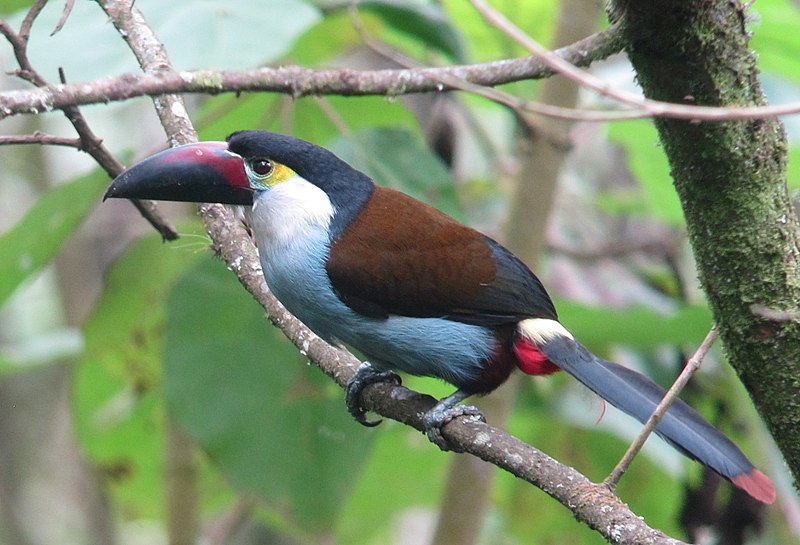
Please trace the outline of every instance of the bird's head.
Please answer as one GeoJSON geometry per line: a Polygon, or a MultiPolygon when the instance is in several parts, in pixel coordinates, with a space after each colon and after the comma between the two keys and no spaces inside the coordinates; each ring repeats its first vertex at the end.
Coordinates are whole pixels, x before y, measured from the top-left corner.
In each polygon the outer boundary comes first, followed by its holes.
{"type": "Polygon", "coordinates": [[[116,178],[106,192],[105,198],[147,199],[192,202],[212,202],[237,205],[252,205],[259,194],[284,183],[301,180],[315,185],[325,192],[334,208],[344,217],[351,216],[346,212],[358,210],[372,191],[372,182],[367,176],[351,167],[328,150],[297,138],[264,131],[249,130],[236,132],[229,136],[226,142],[201,142],[168,149],[152,156],[129,168],[116,178]]]}

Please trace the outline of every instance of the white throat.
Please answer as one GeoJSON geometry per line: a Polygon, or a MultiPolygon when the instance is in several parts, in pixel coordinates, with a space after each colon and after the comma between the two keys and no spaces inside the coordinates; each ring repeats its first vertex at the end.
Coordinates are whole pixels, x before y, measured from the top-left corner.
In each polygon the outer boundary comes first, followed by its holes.
{"type": "Polygon", "coordinates": [[[260,252],[264,253],[295,244],[302,243],[310,237],[317,239],[321,232],[327,233],[334,211],[333,205],[325,192],[298,175],[257,194],[249,218],[260,252]]]}

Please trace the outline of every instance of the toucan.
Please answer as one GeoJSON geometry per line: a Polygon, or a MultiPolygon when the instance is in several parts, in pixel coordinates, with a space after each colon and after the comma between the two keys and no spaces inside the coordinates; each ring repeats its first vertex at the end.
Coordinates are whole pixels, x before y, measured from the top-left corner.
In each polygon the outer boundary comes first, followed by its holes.
{"type": "MultiPolygon", "coordinates": [[[[175,147],[149,157],[118,175],[104,197],[219,203],[245,206],[268,287],[288,310],[324,340],[357,348],[366,358],[346,388],[346,406],[359,422],[371,426],[359,399],[363,387],[377,381],[398,380],[393,371],[442,379],[458,388],[423,416],[424,427],[433,441],[446,448],[440,428],[458,415],[475,413],[477,409],[458,404],[469,396],[492,392],[516,369],[530,375],[547,375],[562,369],[608,402],[644,423],[665,394],[663,389],[645,376],[592,354],[559,322],[555,307],[541,282],[522,261],[492,238],[403,193],[377,184],[323,147],[289,136],[252,129],[231,134],[225,142],[204,142],[175,147]]],[[[731,441],[682,400],[674,402],[654,431],[687,457],[697,460],[758,500],[769,504],[776,498],[773,484],[731,441]]]]}

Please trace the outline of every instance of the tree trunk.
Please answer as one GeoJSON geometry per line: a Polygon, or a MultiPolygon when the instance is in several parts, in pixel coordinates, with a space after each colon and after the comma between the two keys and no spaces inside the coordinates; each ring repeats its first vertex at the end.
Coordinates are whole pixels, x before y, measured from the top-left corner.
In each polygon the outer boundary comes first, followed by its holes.
{"type": "MultiPolygon", "coordinates": [[[[792,207],[786,184],[787,141],[779,119],[721,122],[698,122],[658,118],[656,125],[671,167],[673,180],[684,210],[690,240],[698,265],[699,275],[730,360],[784,454],[796,480],[800,479],[800,321],[766,318],[756,307],[796,311],[800,303],[800,252],[797,218],[792,207]]],[[[702,105],[760,105],[765,102],[759,82],[755,56],[749,46],[746,6],[737,1],[705,0],[662,0],[658,1],[614,0],[610,18],[623,21],[626,48],[646,97],[659,100],[702,105]]]]}

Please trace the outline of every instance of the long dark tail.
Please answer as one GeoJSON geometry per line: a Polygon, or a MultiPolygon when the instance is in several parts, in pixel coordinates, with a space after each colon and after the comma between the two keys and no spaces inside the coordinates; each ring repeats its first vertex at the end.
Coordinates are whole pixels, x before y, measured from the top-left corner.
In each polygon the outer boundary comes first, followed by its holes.
{"type": "MultiPolygon", "coordinates": [[[[597,357],[576,341],[557,321],[530,318],[520,323],[515,348],[521,370],[531,374],[542,374],[552,370],[551,363],[570,374],[606,401],[643,423],[648,419],[665,394],[665,390],[643,375],[622,366],[597,357]]],[[[672,404],[655,429],[656,433],[686,456],[707,466],[755,498],[765,503],[772,503],[775,499],[775,491],[771,480],[754,466],[732,441],[710,424],[686,403],[678,399],[672,404]]]]}

